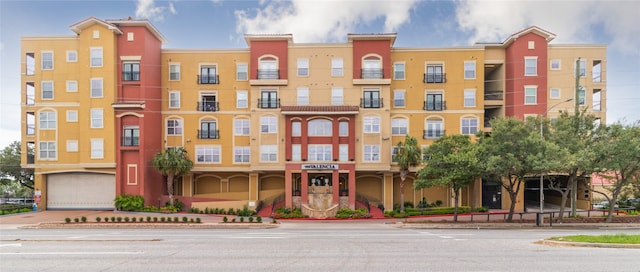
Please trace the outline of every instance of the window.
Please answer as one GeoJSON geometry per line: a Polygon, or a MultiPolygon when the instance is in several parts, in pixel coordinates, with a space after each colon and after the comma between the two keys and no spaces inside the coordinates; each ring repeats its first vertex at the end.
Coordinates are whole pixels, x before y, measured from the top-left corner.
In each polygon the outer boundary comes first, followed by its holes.
{"type": "Polygon", "coordinates": [[[138,62],[124,62],[123,65],[123,75],[122,80],[125,81],[139,81],[140,79],[140,63],[138,62]]]}
{"type": "Polygon", "coordinates": [[[25,99],[26,101],[26,105],[34,105],[35,103],[35,87],[33,82],[26,82],[26,95],[25,99]]]}
{"type": "Polygon", "coordinates": [[[364,132],[365,133],[379,133],[380,131],[380,117],[376,116],[366,116],[363,118],[364,132]]]}
{"type": "Polygon", "coordinates": [[[279,73],[277,60],[274,59],[270,57],[265,57],[267,58],[260,59],[259,62],[258,79],[279,79],[279,73]]]}
{"type": "Polygon", "coordinates": [[[180,64],[178,63],[170,63],[169,66],[169,80],[174,81],[180,80],[180,64]]]}
{"type": "Polygon", "coordinates": [[[260,148],[260,161],[265,162],[276,162],[277,160],[277,145],[261,145],[260,148]]]}
{"type": "Polygon", "coordinates": [[[553,70],[560,70],[561,68],[561,60],[557,59],[552,59],[550,62],[550,69],[553,70]]]}
{"type": "Polygon", "coordinates": [[[66,54],[66,61],[69,62],[77,62],[77,51],[67,51],[66,54]]]}
{"type": "Polygon", "coordinates": [[[528,49],[535,49],[535,41],[528,41],[528,49]]]}
{"type": "Polygon", "coordinates": [[[198,111],[214,112],[219,110],[218,109],[217,94],[216,92],[201,92],[200,95],[200,100],[198,103],[198,111]]]}
{"type": "Polygon", "coordinates": [[[234,135],[249,135],[250,131],[250,120],[248,119],[234,119],[234,135]]]}
{"type": "Polygon", "coordinates": [[[236,107],[239,108],[247,108],[248,106],[248,92],[246,91],[237,91],[236,94],[236,107]]]}
{"type": "Polygon", "coordinates": [[[422,161],[426,161],[430,159],[430,156],[427,151],[428,151],[428,145],[421,145],[422,161]]]}
{"type": "Polygon", "coordinates": [[[405,63],[394,63],[394,80],[404,80],[405,78],[405,63]]]}
{"type": "Polygon", "coordinates": [[[599,89],[594,89],[592,96],[592,107],[593,111],[600,111],[601,109],[601,90],[599,89]]]}
{"type": "Polygon", "coordinates": [[[597,83],[602,82],[602,64],[601,60],[595,60],[593,61],[592,74],[592,81],[597,83]]]}
{"type": "Polygon", "coordinates": [[[292,161],[301,161],[301,145],[299,144],[293,144],[292,147],[292,161]]]}
{"type": "Polygon", "coordinates": [[[291,136],[297,137],[301,136],[301,122],[299,121],[293,121],[291,124],[291,136]]]}
{"type": "Polygon", "coordinates": [[[26,57],[25,62],[26,69],[25,74],[28,75],[34,75],[35,73],[35,54],[31,52],[30,53],[26,53],[26,57]]]}
{"type": "Polygon", "coordinates": [[[408,130],[408,119],[404,118],[393,118],[392,121],[392,125],[391,129],[392,131],[392,135],[406,135],[408,130]]]}
{"type": "Polygon", "coordinates": [[[200,129],[198,132],[198,138],[201,139],[219,139],[219,132],[217,128],[217,122],[214,120],[204,120],[200,122],[200,129]]]}
{"type": "Polygon", "coordinates": [[[362,63],[362,67],[361,76],[362,79],[379,79],[383,78],[383,72],[382,68],[381,61],[378,57],[369,57],[365,59],[364,59],[362,63]]]}
{"type": "Polygon", "coordinates": [[[309,145],[308,146],[308,160],[311,161],[331,161],[332,159],[332,145],[328,144],[329,145],[311,144],[309,145]]]}
{"type": "Polygon", "coordinates": [[[309,89],[306,87],[298,87],[297,90],[297,105],[308,105],[309,103],[309,89]]]}
{"type": "Polygon", "coordinates": [[[182,120],[174,119],[171,119],[167,120],[167,135],[182,135],[182,120]]]}
{"type": "Polygon", "coordinates": [[[103,128],[103,109],[91,109],[90,112],[91,124],[91,128],[103,128]]]}
{"type": "Polygon", "coordinates": [[[200,67],[199,84],[219,84],[219,80],[217,72],[217,66],[213,65],[203,65],[200,67]]]}
{"type": "Polygon", "coordinates": [[[92,78],[91,81],[91,92],[90,96],[93,98],[99,98],[103,97],[103,79],[101,78],[92,78]]]}
{"type": "Polygon", "coordinates": [[[300,77],[307,77],[309,74],[309,60],[305,58],[301,59],[298,59],[297,62],[297,75],[300,77]]]}
{"type": "MultiPolygon", "coordinates": [[[[585,77],[586,75],[586,60],[584,59],[579,59],[579,76],[581,77],[585,77]]],[[[578,67],[575,67],[575,61],[574,63],[574,73],[576,68],[578,67]]],[[[575,76],[575,73],[574,74],[575,76]]]]}
{"type": "Polygon", "coordinates": [[[328,120],[322,119],[315,119],[308,122],[308,136],[332,136],[332,122],[328,120]]]}
{"type": "Polygon", "coordinates": [[[69,122],[78,122],[78,111],[76,110],[67,110],[66,113],[66,121],[69,122]]]}
{"type": "Polygon", "coordinates": [[[395,90],[394,93],[394,107],[405,107],[405,91],[403,90],[395,90]]]}
{"type": "Polygon", "coordinates": [[[476,105],[476,90],[474,89],[465,89],[464,92],[464,107],[475,107],[476,105]]]}
{"type": "Polygon", "coordinates": [[[240,81],[244,81],[248,80],[248,64],[246,63],[237,63],[236,66],[236,80],[240,81]]]}
{"type": "Polygon", "coordinates": [[[391,162],[394,163],[398,163],[397,157],[396,156],[399,152],[400,149],[398,148],[399,147],[393,146],[391,150],[391,162]]]}
{"type": "Polygon", "coordinates": [[[478,119],[476,118],[463,118],[462,121],[462,134],[468,135],[472,135],[476,133],[478,130],[478,119]]]}
{"type": "Polygon", "coordinates": [[[476,61],[465,61],[464,64],[464,79],[475,79],[476,77],[476,61]]]}
{"type": "Polygon", "coordinates": [[[339,161],[347,161],[348,159],[349,145],[347,144],[339,144],[339,161]]]}
{"type": "Polygon", "coordinates": [[[341,87],[332,87],[331,102],[332,105],[343,105],[343,88],[341,87]]]}
{"type": "Polygon", "coordinates": [[[102,67],[103,65],[103,53],[102,48],[91,48],[90,51],[90,67],[102,67]]]}
{"type": "Polygon", "coordinates": [[[339,76],[343,76],[343,59],[341,58],[333,58],[331,62],[332,66],[331,75],[335,77],[339,76]]]}
{"type": "Polygon", "coordinates": [[[54,67],[53,52],[49,51],[43,51],[41,54],[41,69],[44,70],[53,70],[54,67]]]}
{"type": "Polygon", "coordinates": [[[180,108],[181,106],[181,100],[180,91],[170,91],[169,94],[169,108],[180,108]]]}
{"type": "Polygon", "coordinates": [[[196,162],[199,163],[220,163],[221,154],[220,153],[220,146],[196,146],[196,162]]]}
{"type": "Polygon", "coordinates": [[[578,104],[582,106],[585,105],[586,105],[586,89],[582,86],[581,85],[578,89],[578,104]]]}
{"type": "Polygon", "coordinates": [[[376,162],[380,160],[379,153],[380,155],[380,146],[378,145],[364,145],[363,150],[364,148],[363,160],[367,162],[376,162]]]}
{"type": "Polygon", "coordinates": [[[249,163],[250,161],[250,147],[248,146],[238,146],[234,147],[234,162],[237,163],[249,163]]]}
{"type": "Polygon", "coordinates": [[[76,92],[78,91],[77,87],[77,81],[75,80],[67,80],[66,83],[66,91],[69,92],[76,92]]]}
{"type": "Polygon", "coordinates": [[[555,99],[559,99],[561,95],[560,93],[560,89],[558,88],[551,88],[550,91],[550,98],[555,99]]]}
{"type": "Polygon", "coordinates": [[[43,100],[52,100],[54,97],[54,88],[53,81],[42,81],[41,86],[42,87],[41,94],[43,100]]]}
{"type": "Polygon", "coordinates": [[[134,41],[134,33],[132,32],[128,32],[127,35],[127,41],[134,41]]]}
{"type": "Polygon", "coordinates": [[[39,128],[44,130],[47,129],[56,129],[57,125],[56,114],[56,112],[50,111],[44,111],[39,113],[39,128]]]}
{"type": "Polygon", "coordinates": [[[49,160],[56,159],[56,142],[51,141],[49,142],[45,141],[41,141],[39,144],[39,159],[44,160],[49,160]]]}
{"type": "Polygon", "coordinates": [[[347,121],[340,121],[339,124],[339,136],[344,137],[349,136],[349,122],[347,121]]]}
{"type": "Polygon", "coordinates": [[[435,120],[431,119],[433,120],[426,120],[425,125],[424,137],[422,138],[428,139],[432,139],[439,138],[445,134],[445,132],[443,128],[443,121],[441,120],[435,120]]]}
{"type": "Polygon", "coordinates": [[[425,110],[430,111],[441,111],[445,109],[445,105],[442,92],[427,92],[426,97],[425,106],[425,110]]]}
{"type": "Polygon", "coordinates": [[[365,89],[363,93],[363,98],[361,104],[362,108],[381,108],[381,102],[380,93],[378,89],[365,89]]]}
{"type": "Polygon", "coordinates": [[[537,102],[537,86],[525,86],[525,99],[524,103],[525,105],[529,105],[536,104],[537,102]]]}
{"type": "Polygon", "coordinates": [[[78,141],[76,140],[67,140],[66,143],[66,151],[69,152],[78,152],[78,141]]]}
{"type": "Polygon", "coordinates": [[[426,68],[425,83],[443,83],[447,80],[446,79],[444,71],[444,66],[441,64],[427,64],[426,68]]]}
{"type": "Polygon", "coordinates": [[[261,99],[259,99],[259,108],[278,108],[279,106],[279,100],[277,95],[277,91],[273,90],[263,90],[261,93],[261,99]]]}
{"type": "Polygon", "coordinates": [[[139,126],[125,126],[123,130],[122,145],[123,146],[138,146],[139,144],[140,133],[139,126]]]}
{"type": "Polygon", "coordinates": [[[525,63],[525,76],[536,76],[537,74],[537,57],[525,57],[524,61],[525,63]]]}
{"type": "Polygon", "coordinates": [[[99,39],[100,35],[100,34],[99,30],[93,30],[93,38],[95,39],[99,39]]]}
{"type": "Polygon", "coordinates": [[[260,118],[261,122],[261,132],[264,133],[276,133],[277,127],[277,120],[275,116],[263,116],[260,118]]]}
{"type": "Polygon", "coordinates": [[[91,139],[91,154],[90,152],[91,159],[103,159],[104,157],[104,140],[102,139],[91,139]]]}

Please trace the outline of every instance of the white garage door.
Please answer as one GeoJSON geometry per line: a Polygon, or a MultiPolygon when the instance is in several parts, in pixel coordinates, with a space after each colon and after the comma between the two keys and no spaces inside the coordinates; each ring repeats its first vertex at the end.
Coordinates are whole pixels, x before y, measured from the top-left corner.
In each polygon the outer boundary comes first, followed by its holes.
{"type": "Polygon", "coordinates": [[[75,173],[70,174],[50,174],[47,178],[47,209],[114,209],[115,187],[115,175],[103,174],[75,173]]]}

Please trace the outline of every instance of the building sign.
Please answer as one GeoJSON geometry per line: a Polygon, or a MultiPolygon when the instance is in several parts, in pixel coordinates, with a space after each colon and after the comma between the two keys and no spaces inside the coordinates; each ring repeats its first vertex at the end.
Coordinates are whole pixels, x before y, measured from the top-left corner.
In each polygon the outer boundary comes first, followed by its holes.
{"type": "Polygon", "coordinates": [[[338,170],[339,168],[337,164],[302,164],[302,170],[338,170]]]}

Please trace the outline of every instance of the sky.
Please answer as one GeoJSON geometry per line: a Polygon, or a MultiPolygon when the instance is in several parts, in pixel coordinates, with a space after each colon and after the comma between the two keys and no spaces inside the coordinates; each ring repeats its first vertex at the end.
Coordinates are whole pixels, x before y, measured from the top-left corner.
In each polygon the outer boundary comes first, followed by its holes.
{"type": "Polygon", "coordinates": [[[269,0],[252,1],[214,0],[111,0],[107,1],[81,0],[60,1],[40,0],[0,0],[0,149],[20,139],[20,37],[24,35],[74,35],[68,26],[91,16],[103,19],[133,18],[150,20],[168,41],[163,48],[200,49],[247,48],[243,37],[244,33],[291,33],[295,43],[319,42],[346,43],[348,33],[398,33],[394,47],[436,47],[469,46],[477,42],[502,42],[510,35],[529,26],[536,25],[557,35],[551,44],[607,44],[607,123],[619,122],[627,124],[640,120],[640,59],[640,1],[632,0],[538,0],[488,0],[484,1],[462,0],[451,1],[441,0],[269,0]]]}

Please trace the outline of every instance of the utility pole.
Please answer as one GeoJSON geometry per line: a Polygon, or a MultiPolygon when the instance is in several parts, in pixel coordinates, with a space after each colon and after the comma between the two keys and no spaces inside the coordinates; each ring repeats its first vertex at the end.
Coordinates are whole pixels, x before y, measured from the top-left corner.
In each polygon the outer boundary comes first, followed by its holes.
{"type": "MultiPolygon", "coordinates": [[[[579,112],[579,108],[580,100],[579,102],[580,80],[581,75],[580,72],[580,65],[581,59],[580,57],[576,60],[575,83],[575,94],[574,98],[575,102],[575,107],[574,112],[576,121],[578,118],[579,112]]],[[[576,212],[577,208],[577,185],[578,179],[577,174],[573,181],[571,188],[571,216],[575,217],[577,214],[576,212]]],[[[577,134],[579,124],[580,123],[576,122],[576,132],[577,134]]],[[[585,68],[585,74],[586,72],[586,66],[585,68]]]]}

